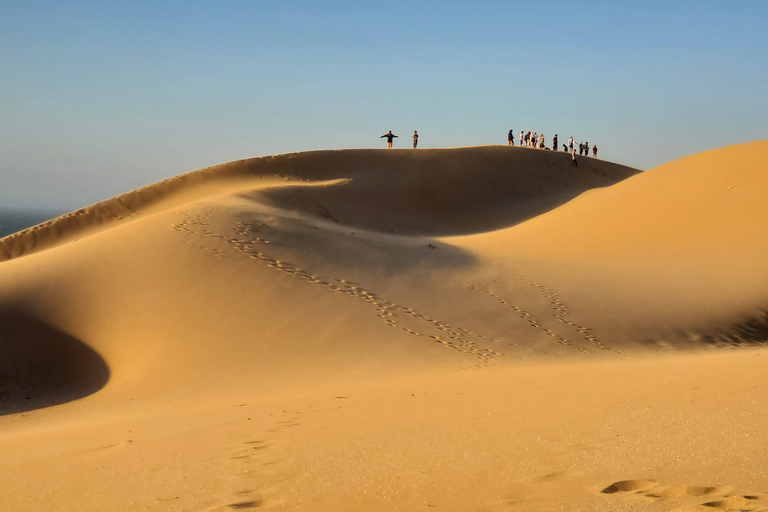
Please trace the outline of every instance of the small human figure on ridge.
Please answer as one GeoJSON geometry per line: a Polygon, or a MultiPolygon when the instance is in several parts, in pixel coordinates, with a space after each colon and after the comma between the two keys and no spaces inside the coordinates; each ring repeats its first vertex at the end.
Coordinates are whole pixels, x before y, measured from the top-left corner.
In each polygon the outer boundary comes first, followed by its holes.
{"type": "Polygon", "coordinates": [[[598,149],[596,145],[594,145],[592,149],[593,155],[593,157],[597,158],[596,157],[598,149]]]}
{"type": "Polygon", "coordinates": [[[390,129],[388,133],[380,137],[381,138],[387,138],[387,147],[388,149],[392,148],[393,140],[394,138],[398,138],[398,136],[394,135],[390,129]]]}
{"type": "Polygon", "coordinates": [[[417,148],[418,140],[419,137],[417,132],[418,131],[414,130],[414,134],[412,135],[413,143],[413,148],[415,149],[417,148]]]}
{"type": "Polygon", "coordinates": [[[510,145],[514,146],[514,141],[515,137],[514,130],[510,129],[508,133],[508,145],[510,145]]]}

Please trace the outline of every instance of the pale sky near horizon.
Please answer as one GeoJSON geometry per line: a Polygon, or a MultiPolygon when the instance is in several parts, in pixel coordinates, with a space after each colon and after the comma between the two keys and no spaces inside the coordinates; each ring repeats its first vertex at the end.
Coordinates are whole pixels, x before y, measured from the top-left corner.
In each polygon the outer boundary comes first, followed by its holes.
{"type": "Polygon", "coordinates": [[[597,143],[601,158],[645,169],[706,149],[767,138],[768,2],[677,1],[456,1],[382,2],[261,0],[41,1],[0,0],[0,180],[0,207],[75,209],[187,171],[241,158],[319,149],[386,147],[380,136],[390,129],[399,136],[394,147],[408,148],[413,130],[419,130],[421,147],[448,147],[506,143],[508,129],[544,132],[549,146],[553,134],[597,143]]]}

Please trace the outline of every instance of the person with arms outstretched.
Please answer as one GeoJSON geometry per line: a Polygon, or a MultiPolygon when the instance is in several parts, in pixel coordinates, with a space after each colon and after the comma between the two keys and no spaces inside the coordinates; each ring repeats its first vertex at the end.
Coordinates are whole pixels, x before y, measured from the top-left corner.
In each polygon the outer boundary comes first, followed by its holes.
{"type": "Polygon", "coordinates": [[[394,135],[390,129],[388,133],[380,137],[381,138],[387,138],[387,147],[388,149],[392,148],[393,140],[394,138],[398,138],[398,136],[394,135]]]}

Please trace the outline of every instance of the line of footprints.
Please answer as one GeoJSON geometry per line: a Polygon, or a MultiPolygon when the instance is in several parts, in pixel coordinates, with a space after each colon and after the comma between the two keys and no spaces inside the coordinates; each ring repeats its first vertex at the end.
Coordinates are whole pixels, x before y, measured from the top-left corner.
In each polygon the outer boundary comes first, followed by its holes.
{"type": "MultiPolygon", "coordinates": [[[[281,505],[278,488],[285,475],[287,461],[281,459],[274,449],[279,445],[280,433],[285,430],[302,424],[301,416],[299,411],[283,411],[283,413],[271,427],[264,429],[258,439],[251,439],[240,444],[233,449],[229,456],[232,465],[232,469],[237,478],[229,494],[228,504],[222,506],[216,506],[211,510],[244,510],[281,505]]],[[[243,404],[236,407],[241,407],[247,404],[243,404]]]]}
{"type": "MultiPolygon", "coordinates": [[[[232,229],[235,237],[230,237],[211,231],[209,221],[214,214],[207,208],[204,213],[194,216],[189,215],[172,228],[186,234],[186,243],[199,249],[207,251],[218,257],[225,257],[238,261],[243,259],[228,254],[222,249],[206,247],[194,242],[197,236],[220,239],[249,259],[261,262],[274,269],[323,287],[332,292],[344,294],[362,300],[373,308],[377,317],[393,328],[398,328],[412,336],[424,337],[452,349],[479,358],[481,366],[492,362],[495,357],[503,355],[500,351],[478,346],[479,341],[510,347],[519,352],[536,352],[531,348],[523,347],[514,342],[501,340],[474,332],[462,327],[455,327],[430,317],[406,306],[395,303],[357,284],[341,278],[325,279],[308,271],[272,257],[262,251],[271,241],[254,235],[253,230],[258,224],[237,223],[232,229]],[[398,324],[398,315],[403,315],[433,331],[437,330],[440,334],[429,334],[398,324]]],[[[608,350],[592,333],[590,329],[579,325],[568,319],[568,311],[561,298],[549,289],[528,277],[521,268],[514,270],[519,279],[539,291],[544,299],[551,304],[554,317],[560,322],[573,329],[583,337],[592,348],[597,350],[597,354],[542,325],[530,313],[499,295],[472,283],[468,283],[471,290],[485,293],[501,304],[513,310],[519,318],[525,321],[533,328],[540,330],[560,345],[575,349],[581,353],[595,355],[608,350]]],[[[513,354],[505,354],[515,359],[522,358],[513,354]]]]}

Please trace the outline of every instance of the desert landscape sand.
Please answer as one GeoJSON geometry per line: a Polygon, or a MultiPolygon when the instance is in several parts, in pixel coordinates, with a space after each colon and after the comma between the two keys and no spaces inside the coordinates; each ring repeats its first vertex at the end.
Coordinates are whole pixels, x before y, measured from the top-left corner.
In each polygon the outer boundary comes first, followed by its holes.
{"type": "Polygon", "coordinates": [[[703,152],[644,172],[597,159],[581,158],[574,169],[569,154],[502,146],[448,149],[318,151],[243,160],[192,172],[93,205],[0,240],[0,509],[15,511],[213,511],[236,510],[379,511],[647,511],[768,510],[768,360],[766,204],[761,194],[768,184],[768,140],[703,152]]]}

